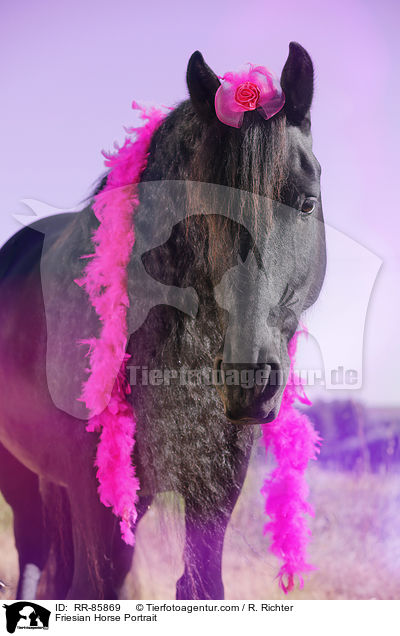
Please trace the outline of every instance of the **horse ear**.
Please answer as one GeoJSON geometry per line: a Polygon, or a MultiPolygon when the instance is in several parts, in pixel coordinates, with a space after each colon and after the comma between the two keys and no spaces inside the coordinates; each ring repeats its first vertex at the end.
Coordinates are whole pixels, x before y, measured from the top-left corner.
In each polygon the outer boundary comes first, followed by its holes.
{"type": "Polygon", "coordinates": [[[220,85],[220,82],[217,76],[205,62],[203,56],[199,51],[195,51],[192,55],[189,61],[186,75],[189,92],[194,109],[203,120],[211,120],[215,115],[215,94],[220,85]]]}
{"type": "Polygon", "coordinates": [[[301,125],[305,119],[312,103],[314,84],[314,71],[312,61],[307,51],[299,44],[295,42],[291,42],[289,46],[289,54],[281,75],[281,85],[285,95],[285,105],[284,109],[290,123],[297,125],[301,125]]]}

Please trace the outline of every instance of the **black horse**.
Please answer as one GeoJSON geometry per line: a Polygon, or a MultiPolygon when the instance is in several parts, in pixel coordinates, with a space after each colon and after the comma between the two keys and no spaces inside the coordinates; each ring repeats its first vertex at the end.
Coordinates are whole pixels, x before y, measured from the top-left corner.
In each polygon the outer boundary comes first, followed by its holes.
{"type": "MultiPolygon", "coordinates": [[[[186,209],[202,209],[175,223],[168,238],[139,257],[150,279],[176,290],[195,289],[198,310],[192,314],[176,302],[158,302],[132,331],[128,349],[138,369],[183,369],[213,368],[218,371],[265,370],[263,383],[255,386],[224,382],[217,387],[199,383],[153,384],[131,379],[133,404],[137,421],[137,441],[133,458],[141,484],[138,522],[157,492],[171,490],[181,494],[185,502],[186,536],[183,573],[177,584],[177,599],[222,599],[224,594],[221,567],[224,533],[245,478],[255,427],[247,425],[272,421],[278,413],[289,366],[287,346],[296,329],[301,312],[316,302],[325,274],[325,243],[320,190],[320,167],[312,151],[309,113],[313,94],[313,66],[307,51],[293,42],[280,81],[286,97],[284,109],[266,122],[256,111],[247,113],[239,130],[222,124],[215,115],[214,96],[221,82],[196,51],[191,57],[186,74],[190,98],[171,111],[153,135],[147,165],[140,184],[142,194],[135,229],[151,235],[169,214],[175,195],[186,209]],[[238,198],[242,222],[231,211],[238,206],[238,198]],[[217,203],[222,190],[224,203],[217,203]]],[[[95,334],[99,325],[84,293],[72,281],[82,275],[83,262],[79,256],[92,253],[91,236],[98,223],[90,206],[78,213],[58,215],[38,222],[14,235],[0,251],[0,392],[0,488],[14,512],[14,526],[20,569],[17,598],[34,598],[41,571],[46,570],[47,598],[116,598],[132,562],[133,549],[122,542],[115,516],[99,502],[94,464],[98,434],[85,432],[85,415],[77,402],[82,380],[75,340],[95,334]]],[[[127,277],[131,307],[140,302],[134,257],[127,277]]]]}

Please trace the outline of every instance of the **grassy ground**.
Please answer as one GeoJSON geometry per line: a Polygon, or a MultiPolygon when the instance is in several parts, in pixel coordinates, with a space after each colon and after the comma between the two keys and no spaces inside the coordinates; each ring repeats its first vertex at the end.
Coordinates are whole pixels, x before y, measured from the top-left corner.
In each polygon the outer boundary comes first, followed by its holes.
{"type": "MultiPolygon", "coordinates": [[[[321,470],[315,465],[309,470],[310,498],[317,514],[311,522],[313,537],[309,552],[312,562],[319,568],[306,577],[304,589],[292,592],[289,598],[310,599],[400,599],[400,475],[353,474],[321,470]]],[[[263,499],[259,492],[266,468],[258,460],[252,462],[241,497],[234,511],[226,536],[223,561],[223,575],[226,599],[284,599],[274,578],[278,570],[278,562],[268,552],[268,540],[262,532],[264,522],[263,499]]],[[[173,599],[175,594],[175,584],[182,572],[183,521],[181,501],[168,495],[161,495],[139,525],[137,536],[137,548],[133,566],[125,584],[124,598],[173,599]]],[[[12,514],[2,499],[0,505],[0,578],[11,584],[3,598],[13,598],[18,571],[16,554],[12,536],[12,514]]]]}

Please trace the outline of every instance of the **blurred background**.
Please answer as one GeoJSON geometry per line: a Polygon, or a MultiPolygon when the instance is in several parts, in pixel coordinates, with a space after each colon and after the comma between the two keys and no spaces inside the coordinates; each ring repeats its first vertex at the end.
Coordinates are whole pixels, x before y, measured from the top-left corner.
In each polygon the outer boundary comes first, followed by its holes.
{"type": "MultiPolygon", "coordinates": [[[[93,0],[52,3],[48,0],[2,1],[0,10],[1,138],[0,245],[22,226],[13,214],[30,214],[22,199],[33,199],[51,206],[39,208],[47,214],[56,209],[77,210],[103,169],[101,151],[124,139],[123,126],[137,123],[131,101],[172,106],[186,97],[185,72],[191,52],[199,48],[210,66],[220,75],[247,62],[264,65],[280,74],[292,39],[299,42],[309,51],[315,66],[315,97],[312,110],[313,148],[322,166],[322,193],[328,232],[328,271],[324,294],[306,318],[312,336],[302,345],[298,362],[302,369],[326,367],[327,361],[346,359],[345,369],[358,368],[363,378],[356,387],[310,386],[307,392],[315,404],[307,410],[324,440],[319,460],[309,469],[310,499],[315,509],[310,557],[319,569],[307,577],[304,589],[292,595],[301,598],[400,598],[400,402],[399,395],[400,361],[397,328],[399,309],[398,285],[400,252],[397,245],[400,225],[397,202],[400,92],[398,78],[400,42],[398,36],[400,5],[394,0],[340,0],[330,4],[313,0],[272,2],[257,0],[190,3],[182,1],[144,3],[115,0],[110,4],[93,0]],[[358,246],[353,261],[344,247],[350,244],[358,246]]],[[[268,553],[268,540],[263,535],[263,501],[259,492],[267,467],[261,447],[256,446],[245,486],[229,527],[224,554],[224,579],[227,598],[281,598],[276,581],[277,564],[268,553]]],[[[181,574],[182,519],[181,502],[163,494],[139,527],[137,552],[125,594],[146,598],[173,598],[175,581],[181,574]]],[[[0,501],[0,578],[10,583],[4,596],[14,597],[18,562],[13,546],[11,511],[0,501]]]]}

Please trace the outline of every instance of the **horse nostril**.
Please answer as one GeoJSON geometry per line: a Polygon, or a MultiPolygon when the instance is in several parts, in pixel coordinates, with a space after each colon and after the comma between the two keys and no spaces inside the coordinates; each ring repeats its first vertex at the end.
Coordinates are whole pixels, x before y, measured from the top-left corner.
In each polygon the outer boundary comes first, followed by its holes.
{"type": "Polygon", "coordinates": [[[222,355],[218,354],[217,354],[214,360],[214,370],[219,373],[221,373],[222,369],[223,358],[222,355]]]}
{"type": "Polygon", "coordinates": [[[215,387],[223,403],[225,414],[231,421],[254,421],[267,421],[272,409],[271,401],[283,386],[284,380],[281,366],[278,360],[274,358],[268,362],[248,363],[242,363],[224,362],[222,354],[218,354],[214,357],[213,368],[215,387]]]}
{"type": "MultiPolygon", "coordinates": [[[[217,387],[225,392],[228,384],[232,393],[235,389],[241,393],[243,389],[247,389],[243,394],[249,394],[248,389],[252,389],[255,397],[263,395],[263,399],[271,399],[283,385],[283,375],[281,367],[278,361],[274,361],[254,364],[234,363],[224,363],[222,354],[217,354],[214,359],[213,368],[218,381],[217,387]],[[230,380],[226,383],[226,374],[228,374],[230,380]]],[[[248,395],[247,399],[251,396],[248,395]]]]}
{"type": "Polygon", "coordinates": [[[278,362],[270,362],[266,365],[269,367],[269,373],[268,378],[263,387],[262,392],[265,399],[270,400],[279,390],[283,384],[283,374],[281,366],[278,362]]]}

